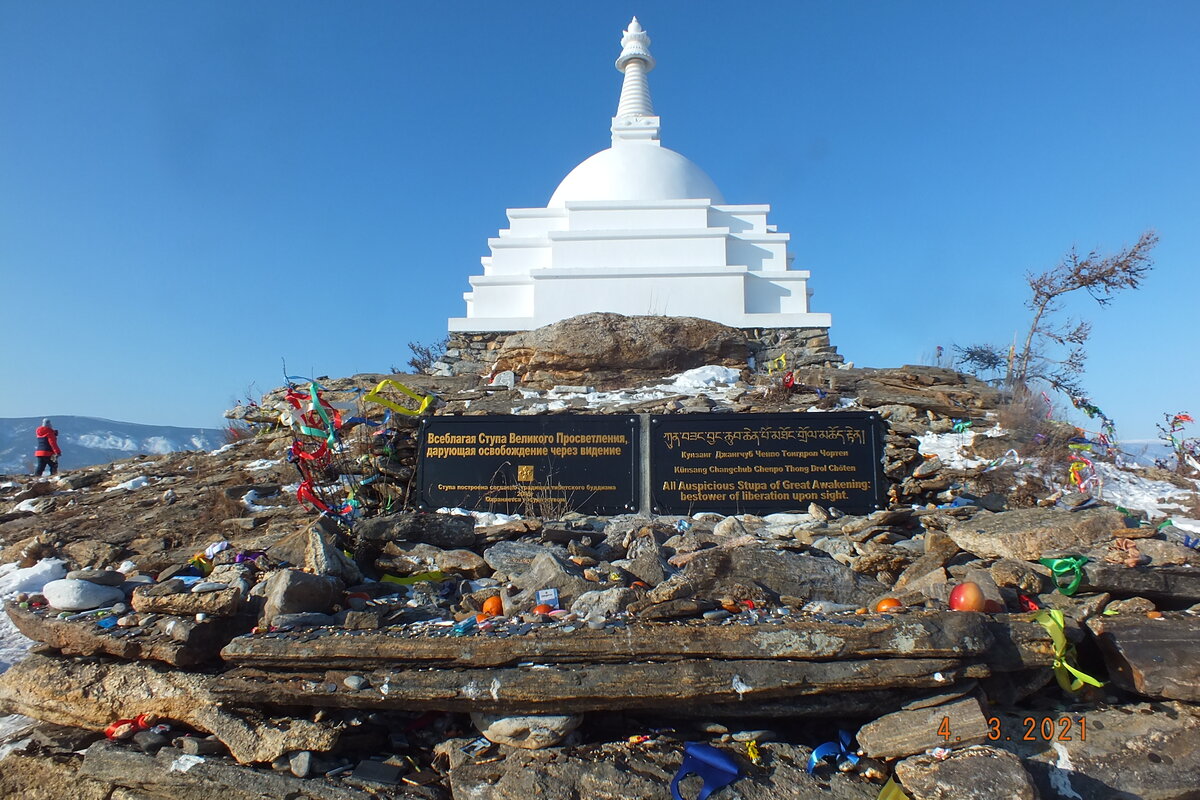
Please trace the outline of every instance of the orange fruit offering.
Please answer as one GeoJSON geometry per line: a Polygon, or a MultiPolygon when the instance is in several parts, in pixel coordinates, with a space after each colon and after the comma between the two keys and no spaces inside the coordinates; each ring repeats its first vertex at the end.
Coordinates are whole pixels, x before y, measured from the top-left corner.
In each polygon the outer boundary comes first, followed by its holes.
{"type": "Polygon", "coordinates": [[[501,596],[497,595],[486,599],[482,605],[482,612],[492,616],[501,616],[503,613],[503,602],[501,596]]]}

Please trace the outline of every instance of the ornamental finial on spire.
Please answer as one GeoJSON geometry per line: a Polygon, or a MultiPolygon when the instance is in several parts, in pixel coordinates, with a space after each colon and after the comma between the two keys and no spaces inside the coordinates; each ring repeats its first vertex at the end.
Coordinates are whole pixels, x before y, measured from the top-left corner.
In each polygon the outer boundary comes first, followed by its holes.
{"type": "Polygon", "coordinates": [[[635,16],[623,34],[621,41],[622,51],[616,62],[616,68],[624,73],[629,62],[634,59],[641,59],[645,64],[645,71],[648,72],[654,68],[656,62],[649,51],[650,39],[635,16]]]}
{"type": "Polygon", "coordinates": [[[613,128],[614,139],[630,139],[657,140],[657,117],[651,130],[648,124],[640,126],[645,130],[630,131],[624,123],[618,126],[617,120],[641,119],[655,117],[646,75],[654,67],[655,62],[649,51],[650,39],[635,16],[621,37],[622,50],[616,62],[616,68],[624,74],[623,84],[613,128]]]}

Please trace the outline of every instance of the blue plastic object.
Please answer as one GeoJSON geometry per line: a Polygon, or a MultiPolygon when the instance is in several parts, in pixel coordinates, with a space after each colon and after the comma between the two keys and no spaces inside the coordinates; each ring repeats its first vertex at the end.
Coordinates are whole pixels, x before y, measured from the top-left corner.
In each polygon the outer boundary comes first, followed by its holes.
{"type": "Polygon", "coordinates": [[[686,743],[684,760],[670,787],[674,800],[684,800],[679,791],[679,784],[688,774],[694,774],[702,779],[703,785],[695,800],[705,800],[715,791],[737,780],[740,776],[740,769],[736,761],[726,753],[705,743],[686,743]]]}
{"type": "Polygon", "coordinates": [[[853,738],[846,730],[840,730],[838,740],[825,743],[815,748],[810,756],[806,770],[811,775],[818,764],[830,757],[835,757],[838,761],[846,760],[853,764],[857,764],[859,758],[851,749],[853,738]]]}

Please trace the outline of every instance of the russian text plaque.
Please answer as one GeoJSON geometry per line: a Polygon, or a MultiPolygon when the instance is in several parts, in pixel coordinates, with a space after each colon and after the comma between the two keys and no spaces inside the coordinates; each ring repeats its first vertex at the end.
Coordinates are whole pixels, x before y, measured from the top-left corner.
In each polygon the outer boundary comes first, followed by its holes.
{"type": "Polygon", "coordinates": [[[608,515],[632,512],[639,508],[639,446],[638,417],[626,415],[572,415],[536,416],[494,415],[490,416],[440,416],[423,419],[420,432],[419,471],[421,505],[427,508],[452,507],[555,518],[569,511],[608,515]]]}

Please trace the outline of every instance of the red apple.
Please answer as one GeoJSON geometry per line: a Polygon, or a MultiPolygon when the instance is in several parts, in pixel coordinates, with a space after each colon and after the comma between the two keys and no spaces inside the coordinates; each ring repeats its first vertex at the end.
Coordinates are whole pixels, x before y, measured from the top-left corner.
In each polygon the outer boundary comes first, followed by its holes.
{"type": "Polygon", "coordinates": [[[949,606],[951,610],[962,611],[981,611],[985,609],[986,601],[982,591],[978,584],[968,581],[956,586],[951,592],[949,598],[949,606]]]}

